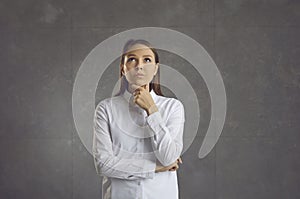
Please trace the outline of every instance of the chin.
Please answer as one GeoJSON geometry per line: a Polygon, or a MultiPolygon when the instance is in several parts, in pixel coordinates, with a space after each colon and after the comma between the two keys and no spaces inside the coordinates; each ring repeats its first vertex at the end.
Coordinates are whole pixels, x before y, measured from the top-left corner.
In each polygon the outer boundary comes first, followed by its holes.
{"type": "Polygon", "coordinates": [[[138,81],[140,80],[133,82],[133,83],[138,85],[141,86],[146,85],[144,84],[149,84],[149,82],[145,81],[138,81]]]}

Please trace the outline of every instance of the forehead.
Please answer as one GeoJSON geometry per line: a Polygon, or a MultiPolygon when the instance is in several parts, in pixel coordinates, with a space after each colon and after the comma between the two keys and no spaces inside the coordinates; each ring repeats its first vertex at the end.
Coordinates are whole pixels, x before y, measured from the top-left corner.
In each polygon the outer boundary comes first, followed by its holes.
{"type": "Polygon", "coordinates": [[[136,44],[134,45],[128,49],[127,54],[126,52],[127,57],[129,54],[142,55],[140,56],[145,55],[150,55],[154,57],[154,53],[153,52],[149,47],[142,44],[136,44]]]}

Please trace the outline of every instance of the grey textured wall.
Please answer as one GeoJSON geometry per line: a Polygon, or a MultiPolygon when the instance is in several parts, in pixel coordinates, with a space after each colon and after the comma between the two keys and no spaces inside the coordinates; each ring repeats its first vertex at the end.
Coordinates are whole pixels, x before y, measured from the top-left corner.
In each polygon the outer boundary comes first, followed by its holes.
{"type": "MultiPolygon", "coordinates": [[[[227,93],[228,105],[226,121],[221,137],[213,151],[205,158],[201,160],[196,156],[208,126],[210,107],[209,95],[202,79],[190,70],[185,73],[191,83],[196,86],[202,113],[198,136],[183,157],[184,162],[178,171],[181,199],[272,199],[300,199],[300,135],[299,114],[300,96],[300,57],[300,2],[296,0],[201,0],[129,1],[117,0],[113,1],[87,0],[66,1],[52,0],[0,0],[0,53],[1,75],[0,166],[0,198],[86,199],[101,198],[100,178],[96,175],[92,157],[83,146],[77,134],[73,123],[71,102],[73,81],[82,61],[97,44],[114,34],[131,28],[147,26],[165,27],[183,32],[202,44],[215,61],[223,77],[227,93]]],[[[115,80],[118,69],[111,66],[102,82],[115,80]]],[[[98,100],[102,97],[98,92],[98,100]]]]}

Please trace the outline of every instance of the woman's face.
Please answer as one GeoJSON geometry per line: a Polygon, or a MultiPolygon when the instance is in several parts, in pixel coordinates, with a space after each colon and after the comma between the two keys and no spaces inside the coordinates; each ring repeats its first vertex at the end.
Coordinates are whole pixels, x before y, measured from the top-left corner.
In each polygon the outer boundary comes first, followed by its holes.
{"type": "Polygon", "coordinates": [[[122,72],[125,76],[127,80],[130,84],[135,84],[141,86],[145,85],[150,83],[154,76],[157,72],[158,68],[158,62],[156,65],[155,60],[155,56],[151,49],[148,47],[144,45],[140,44],[136,44],[131,47],[126,55],[124,60],[124,64],[122,66],[122,72]]]}

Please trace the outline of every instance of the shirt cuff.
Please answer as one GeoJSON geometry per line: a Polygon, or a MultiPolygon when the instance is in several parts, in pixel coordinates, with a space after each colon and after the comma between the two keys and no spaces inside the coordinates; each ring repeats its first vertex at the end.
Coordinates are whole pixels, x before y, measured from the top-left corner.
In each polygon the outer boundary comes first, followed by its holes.
{"type": "Polygon", "coordinates": [[[145,160],[143,165],[144,165],[142,169],[141,170],[143,178],[152,178],[150,179],[154,178],[154,175],[156,167],[156,162],[151,160],[145,160]]]}

